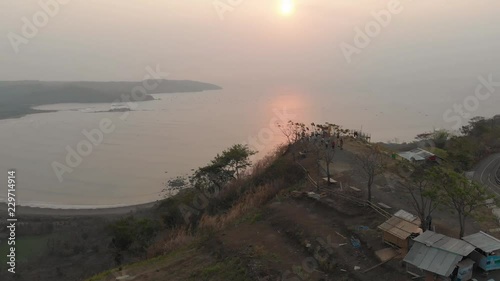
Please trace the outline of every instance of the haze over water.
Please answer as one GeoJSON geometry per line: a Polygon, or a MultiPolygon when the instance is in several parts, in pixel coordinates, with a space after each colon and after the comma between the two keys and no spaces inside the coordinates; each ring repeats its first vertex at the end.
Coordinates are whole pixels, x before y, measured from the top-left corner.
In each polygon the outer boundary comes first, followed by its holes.
{"type": "MultiPolygon", "coordinates": [[[[494,81],[500,81],[500,38],[498,34],[500,2],[496,0],[472,1],[400,1],[403,11],[391,17],[391,22],[348,63],[339,46],[343,43],[354,44],[355,28],[363,29],[373,18],[372,13],[386,9],[389,1],[296,0],[293,8],[280,9],[279,1],[247,0],[220,18],[213,6],[213,1],[75,0],[62,7],[58,14],[15,54],[8,39],[0,41],[0,80],[93,81],[143,80],[146,66],[159,66],[169,79],[189,79],[219,84],[225,90],[209,92],[157,95],[161,100],[144,102],[124,121],[119,120],[120,113],[91,113],[87,111],[109,109],[109,104],[94,105],[82,104],[42,106],[41,109],[56,109],[62,111],[25,116],[19,119],[0,120],[0,171],[17,168],[19,176],[18,203],[22,205],[110,205],[140,203],[156,200],[167,178],[189,173],[232,144],[258,138],[276,116],[276,111],[286,110],[301,122],[330,122],[371,133],[374,141],[411,140],[416,134],[438,128],[450,128],[453,124],[444,121],[442,114],[473,95],[478,84],[478,77],[492,75],[494,81]],[[84,137],[81,130],[97,128],[100,120],[106,117],[115,120],[116,129],[70,174],[65,174],[63,183],[59,182],[51,167],[53,161],[64,162],[67,144],[74,148],[84,137]]],[[[24,2],[2,1],[0,10],[10,12],[0,17],[0,34],[21,33],[23,16],[29,18],[40,9],[36,1],[24,2]]],[[[477,109],[469,114],[489,117],[499,113],[500,93],[499,87],[489,99],[480,102],[477,109]]],[[[261,157],[284,139],[275,129],[276,135],[259,147],[261,157]]]]}
{"type": "MultiPolygon", "coordinates": [[[[441,127],[447,124],[439,117],[447,103],[436,104],[431,107],[417,107],[410,105],[381,104],[369,97],[360,98],[356,95],[335,94],[327,90],[315,92],[284,87],[258,90],[248,90],[229,87],[221,91],[154,95],[161,100],[138,103],[138,107],[123,122],[119,117],[124,113],[92,113],[109,109],[111,104],[61,104],[38,107],[47,110],[61,110],[57,112],[30,115],[17,119],[0,120],[0,143],[5,144],[0,149],[0,169],[17,168],[19,177],[18,201],[21,205],[44,206],[60,206],[73,208],[110,206],[143,203],[158,200],[165,181],[172,177],[189,174],[194,169],[206,163],[222,150],[235,143],[251,143],[259,152],[257,159],[268,153],[285,139],[273,124],[277,121],[285,121],[287,117],[308,122],[335,122],[348,128],[361,129],[372,134],[374,140],[411,140],[417,133],[432,130],[432,126],[441,127]],[[97,129],[102,118],[110,118],[117,127],[112,133],[105,134],[103,143],[94,147],[91,155],[83,157],[83,162],[70,173],[63,174],[63,182],[59,182],[51,166],[53,160],[64,164],[68,145],[74,149],[79,142],[86,139],[81,130],[97,129]],[[425,117],[421,111],[429,115],[425,117]]],[[[484,112],[494,114],[496,105],[484,105],[484,112]]]]}

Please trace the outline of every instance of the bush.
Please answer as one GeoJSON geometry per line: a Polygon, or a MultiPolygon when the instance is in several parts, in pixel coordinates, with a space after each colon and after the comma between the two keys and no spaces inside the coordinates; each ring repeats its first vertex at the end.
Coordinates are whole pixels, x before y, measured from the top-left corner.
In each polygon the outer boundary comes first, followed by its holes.
{"type": "Polygon", "coordinates": [[[133,250],[144,251],[151,242],[154,237],[159,230],[159,224],[155,221],[148,219],[137,219],[131,216],[119,220],[109,226],[109,230],[112,236],[111,246],[119,252],[122,251],[133,250]]]}
{"type": "Polygon", "coordinates": [[[184,205],[191,206],[194,199],[197,193],[197,191],[193,189],[188,189],[180,192],[176,195],[163,200],[158,207],[157,211],[161,213],[162,222],[166,227],[171,229],[179,226],[185,224],[184,218],[181,212],[179,206],[184,205]]]}
{"type": "Polygon", "coordinates": [[[283,179],[286,184],[294,184],[301,180],[305,177],[305,173],[293,160],[282,157],[277,159],[260,173],[254,176],[254,183],[256,186],[263,185],[278,179],[283,179]]]}

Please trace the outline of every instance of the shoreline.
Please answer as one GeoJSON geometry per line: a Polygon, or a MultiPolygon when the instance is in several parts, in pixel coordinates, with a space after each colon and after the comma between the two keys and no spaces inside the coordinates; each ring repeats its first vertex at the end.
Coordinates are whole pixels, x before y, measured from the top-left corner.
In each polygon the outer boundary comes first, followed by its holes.
{"type": "MultiPolygon", "coordinates": [[[[16,205],[16,217],[25,216],[95,216],[118,215],[122,215],[136,212],[142,210],[151,208],[159,202],[157,201],[152,202],[134,205],[114,207],[72,209],[54,208],[35,207],[25,206],[16,205]]],[[[0,205],[0,214],[7,214],[7,203],[1,202],[0,205]]]]}

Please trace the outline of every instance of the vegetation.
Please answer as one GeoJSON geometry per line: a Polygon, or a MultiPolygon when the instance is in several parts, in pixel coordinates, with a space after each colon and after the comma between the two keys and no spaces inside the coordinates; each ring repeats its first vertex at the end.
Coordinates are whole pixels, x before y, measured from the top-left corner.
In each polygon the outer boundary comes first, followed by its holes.
{"type": "Polygon", "coordinates": [[[121,264],[124,252],[128,251],[145,252],[145,251],[159,230],[159,226],[157,222],[153,220],[142,218],[144,219],[137,219],[131,216],[119,220],[109,225],[109,230],[111,234],[112,238],[110,246],[114,253],[115,261],[119,266],[121,264]]]}
{"type": "Polygon", "coordinates": [[[479,208],[486,205],[485,200],[493,198],[492,194],[484,187],[468,179],[464,176],[444,166],[412,165],[407,165],[400,170],[407,170],[406,175],[399,174],[404,178],[403,186],[410,196],[413,209],[414,209],[421,221],[421,227],[425,232],[430,226],[432,213],[440,206],[449,208],[456,213],[460,228],[459,233],[459,237],[463,237],[465,232],[466,219],[474,215],[479,208]]]}
{"type": "MultiPolygon", "coordinates": [[[[108,229],[116,264],[135,261],[124,256],[138,255],[154,258],[122,268],[140,274],[152,274],[156,277],[170,276],[175,280],[255,280],[256,273],[266,273],[260,276],[277,276],[281,271],[268,271],[262,264],[274,263],[286,257],[281,255],[276,259],[255,255],[263,245],[247,244],[247,240],[240,245],[236,253],[226,244],[231,243],[241,244],[239,236],[247,237],[248,231],[239,227],[248,227],[267,237],[266,232],[287,237],[302,237],[299,242],[311,245],[301,234],[309,230],[296,226],[307,221],[306,217],[299,219],[291,218],[292,227],[281,224],[283,218],[268,210],[279,210],[284,205],[296,202],[289,195],[295,196],[301,192],[287,192],[293,190],[306,191],[305,170],[296,162],[306,165],[308,170],[321,161],[333,163],[333,153],[330,160],[326,159],[331,148],[330,142],[337,133],[352,136],[359,166],[367,181],[368,199],[371,200],[371,190],[378,175],[386,171],[386,163],[392,163],[379,146],[368,146],[351,132],[331,124],[306,126],[301,123],[290,122],[283,129],[288,135],[289,144],[253,165],[249,159],[255,152],[243,145],[234,145],[220,153],[206,165],[199,168],[188,178],[180,177],[169,180],[167,189],[175,191],[171,196],[161,201],[148,219],[128,217],[111,224],[108,229]],[[312,155],[299,159],[295,157],[298,152],[312,155]],[[178,270],[184,266],[192,267],[192,270],[178,270]],[[136,271],[132,270],[136,266],[141,268],[136,271]],[[279,198],[272,204],[267,203],[279,198]],[[182,258],[177,255],[180,250],[182,258]]],[[[440,141],[439,148],[434,148],[448,160],[441,165],[406,163],[398,171],[411,203],[420,219],[424,230],[429,228],[432,215],[443,210],[453,210],[460,224],[460,236],[464,234],[467,219],[476,215],[490,195],[486,189],[466,179],[460,166],[451,161],[458,151],[454,145],[472,143],[474,138],[482,139],[474,127],[469,129],[469,135],[453,136],[443,132],[430,136],[421,136],[421,142],[426,138],[440,141]]],[[[98,277],[94,280],[112,280],[105,277],[118,274],[115,270],[98,277]]],[[[370,220],[360,224],[373,228],[381,222],[370,220]]],[[[465,165],[472,165],[475,157],[463,157],[465,165]]],[[[337,201],[335,206],[340,205],[344,212],[347,205],[337,201]]],[[[295,209],[290,216],[299,216],[301,212],[295,209]]],[[[332,200],[340,200],[333,195],[332,200]]],[[[354,154],[349,161],[355,160],[354,154]]],[[[464,154],[473,152],[468,150],[464,154]]]]}
{"type": "Polygon", "coordinates": [[[403,165],[400,170],[405,172],[398,174],[404,178],[403,186],[410,196],[412,206],[421,221],[421,227],[423,231],[425,231],[430,228],[431,218],[432,214],[440,204],[439,198],[439,192],[436,184],[435,183],[437,173],[435,168],[431,168],[409,164],[407,165],[403,165]]]}
{"type": "Polygon", "coordinates": [[[445,160],[444,164],[459,173],[471,170],[478,161],[491,154],[496,152],[500,152],[500,114],[491,118],[477,117],[472,118],[467,125],[463,126],[458,132],[454,133],[443,130],[439,130],[434,132],[419,134],[414,142],[410,143],[396,144],[383,144],[387,148],[398,151],[410,150],[417,147],[421,147],[434,153],[445,160]]]}
{"type": "Polygon", "coordinates": [[[195,172],[191,178],[191,183],[194,188],[201,190],[221,190],[226,184],[232,180],[240,178],[243,171],[247,168],[251,166],[251,162],[249,158],[258,152],[252,150],[246,145],[236,144],[219,154],[207,165],[199,168],[195,172]]]}
{"type": "Polygon", "coordinates": [[[423,146],[445,160],[439,165],[428,163],[413,165],[407,163],[400,167],[398,174],[403,178],[403,186],[410,195],[412,200],[412,205],[422,222],[423,230],[427,229],[430,217],[434,210],[440,206],[451,209],[456,213],[460,228],[459,237],[465,234],[466,220],[477,213],[478,209],[485,205],[485,201],[494,197],[484,186],[470,180],[465,176],[465,172],[473,169],[477,162],[493,152],[500,152],[500,116],[496,116],[490,119],[479,117],[472,118],[469,123],[461,128],[460,135],[454,135],[444,130],[439,130],[432,133],[419,134],[414,145],[423,146]]]}
{"type": "Polygon", "coordinates": [[[440,191],[438,195],[441,199],[442,203],[456,211],[457,216],[460,228],[459,237],[463,237],[465,232],[466,219],[474,214],[478,208],[485,205],[486,200],[493,198],[493,195],[487,191],[485,187],[468,179],[464,176],[452,171],[443,169],[440,169],[436,171],[435,170],[433,178],[440,191]]]}

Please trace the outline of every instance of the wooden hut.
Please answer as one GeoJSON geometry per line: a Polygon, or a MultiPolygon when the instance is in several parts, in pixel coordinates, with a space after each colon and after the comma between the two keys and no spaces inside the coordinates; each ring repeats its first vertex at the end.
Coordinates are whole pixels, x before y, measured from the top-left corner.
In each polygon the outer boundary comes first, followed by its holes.
{"type": "Polygon", "coordinates": [[[411,238],[416,236],[422,232],[420,225],[420,220],[413,215],[403,210],[401,210],[396,213],[390,218],[379,226],[378,227],[383,233],[383,241],[391,246],[395,246],[401,249],[404,253],[408,252],[410,245],[411,238]]]}

